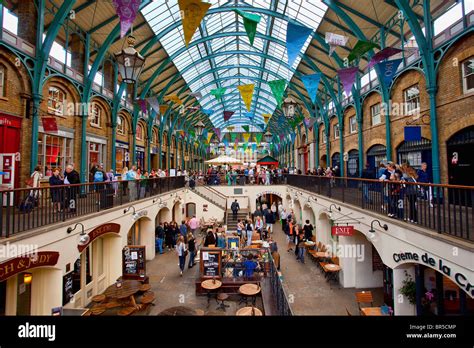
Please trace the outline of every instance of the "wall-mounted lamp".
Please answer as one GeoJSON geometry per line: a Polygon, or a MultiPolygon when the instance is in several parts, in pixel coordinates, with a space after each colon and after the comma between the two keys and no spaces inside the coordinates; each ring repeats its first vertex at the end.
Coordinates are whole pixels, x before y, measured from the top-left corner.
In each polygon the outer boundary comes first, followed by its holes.
{"type": "Polygon", "coordinates": [[[376,223],[382,228],[386,231],[388,230],[388,226],[387,224],[383,224],[383,226],[379,220],[373,220],[371,223],[371,227],[367,235],[368,239],[374,241],[376,237],[376,232],[373,226],[374,226],[374,223],[376,223]]]}
{"type": "Polygon", "coordinates": [[[131,210],[133,210],[132,218],[134,221],[137,220],[139,216],[138,215],[136,212],[136,210],[134,206],[131,206],[125,209],[124,210],[124,214],[128,213],[131,210]]]}
{"type": "Polygon", "coordinates": [[[163,204],[162,203],[162,199],[160,198],[162,197],[153,199],[152,203],[154,204],[158,202],[159,202],[159,205],[163,204]]]}
{"type": "Polygon", "coordinates": [[[31,284],[32,280],[32,273],[24,273],[23,276],[23,283],[25,284],[29,284],[27,285],[31,284]]]}
{"type": "Polygon", "coordinates": [[[328,211],[330,212],[328,213],[332,213],[333,211],[332,212],[332,208],[333,206],[336,210],[341,211],[341,207],[339,205],[339,207],[335,204],[331,204],[328,211]]]}
{"type": "Polygon", "coordinates": [[[75,230],[78,226],[81,226],[82,230],[79,236],[78,243],[80,245],[85,245],[89,243],[90,239],[89,235],[85,233],[85,231],[84,227],[82,223],[75,223],[77,224],[73,227],[69,227],[67,230],[68,235],[69,234],[75,230]]]}

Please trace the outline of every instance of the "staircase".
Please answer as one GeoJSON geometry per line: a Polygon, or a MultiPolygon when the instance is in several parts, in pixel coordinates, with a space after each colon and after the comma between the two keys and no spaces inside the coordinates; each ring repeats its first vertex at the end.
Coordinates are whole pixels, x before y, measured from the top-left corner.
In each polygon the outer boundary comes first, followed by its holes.
{"type": "Polygon", "coordinates": [[[227,197],[224,195],[215,190],[209,188],[205,186],[197,186],[191,191],[193,192],[200,196],[207,201],[215,205],[225,211],[226,211],[227,207],[227,197]]]}
{"type": "Polygon", "coordinates": [[[238,218],[234,219],[233,214],[231,210],[227,210],[226,213],[226,219],[227,231],[230,232],[236,232],[237,230],[237,223],[239,219],[242,220],[246,219],[248,215],[248,210],[246,209],[242,209],[238,211],[237,217],[238,218]]]}

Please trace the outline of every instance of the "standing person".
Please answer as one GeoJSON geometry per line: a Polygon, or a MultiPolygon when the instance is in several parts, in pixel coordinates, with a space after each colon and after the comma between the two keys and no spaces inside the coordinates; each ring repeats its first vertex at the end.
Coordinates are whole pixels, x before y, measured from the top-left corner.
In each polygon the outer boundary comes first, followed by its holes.
{"type": "Polygon", "coordinates": [[[261,208],[260,210],[260,205],[257,205],[256,209],[253,214],[252,218],[254,219],[259,216],[262,217],[263,215],[261,208]]]}
{"type": "Polygon", "coordinates": [[[231,204],[231,208],[233,215],[233,219],[237,219],[237,215],[239,210],[240,210],[240,206],[236,198],[235,201],[231,204]]]}
{"type": "MultiPolygon", "coordinates": [[[[363,196],[364,202],[371,204],[372,200],[369,196],[369,189],[370,183],[368,182],[361,181],[361,184],[363,188],[363,196]]],[[[372,170],[370,168],[370,164],[366,162],[366,166],[362,173],[362,178],[365,179],[374,179],[374,175],[372,170]]]]}
{"type": "Polygon", "coordinates": [[[179,231],[182,237],[183,236],[185,239],[186,242],[187,234],[188,234],[187,227],[184,220],[182,220],[182,222],[179,228],[179,231]]]}
{"type": "Polygon", "coordinates": [[[138,191],[136,179],[138,179],[139,178],[137,174],[137,168],[134,164],[131,169],[127,171],[126,178],[128,186],[129,192],[129,198],[130,202],[135,201],[137,198],[137,189],[138,191]]]}
{"type": "Polygon", "coordinates": [[[178,239],[176,246],[176,250],[178,254],[179,260],[180,276],[182,276],[184,270],[187,252],[186,247],[186,245],[184,241],[184,237],[182,236],[181,235],[178,239]]]}
{"type": "Polygon", "coordinates": [[[54,213],[61,212],[62,210],[63,196],[63,189],[61,188],[54,188],[54,186],[60,186],[64,184],[63,180],[60,176],[60,169],[56,167],[53,171],[52,175],[49,180],[50,188],[51,186],[50,192],[51,198],[53,205],[53,211],[54,213]]]}
{"type": "Polygon", "coordinates": [[[277,242],[272,240],[271,236],[269,239],[270,250],[273,260],[278,271],[280,270],[280,255],[278,251],[278,249],[277,242]]]}
{"type": "Polygon", "coordinates": [[[30,178],[27,183],[28,188],[33,188],[37,190],[31,190],[30,192],[30,196],[34,197],[35,201],[35,205],[37,205],[38,200],[41,195],[41,193],[39,189],[41,186],[40,182],[43,176],[41,172],[41,168],[40,166],[36,166],[33,173],[31,174],[30,178]]]}
{"type": "Polygon", "coordinates": [[[255,223],[255,228],[257,232],[260,236],[260,240],[262,240],[263,221],[262,220],[260,217],[257,217],[255,223]]]}
{"type": "Polygon", "coordinates": [[[300,261],[301,263],[305,263],[304,260],[305,247],[305,243],[307,240],[305,237],[303,230],[300,230],[298,236],[297,234],[296,242],[296,244],[295,242],[298,251],[297,256],[297,261],[300,261]]]}
{"type": "Polygon", "coordinates": [[[196,231],[199,226],[199,221],[194,214],[193,216],[189,221],[188,223],[191,230],[191,232],[194,236],[196,231]]]}
{"type": "MultiPolygon", "coordinates": [[[[270,232],[272,235],[273,231],[273,226],[275,222],[274,214],[273,213],[270,209],[266,209],[264,213],[264,219],[267,226],[267,228],[270,232]]],[[[276,210],[276,207],[275,208],[276,210]]]]}
{"type": "Polygon", "coordinates": [[[168,247],[168,250],[172,250],[171,249],[173,245],[173,239],[171,226],[167,222],[164,223],[165,241],[165,246],[168,247]]]}
{"type": "Polygon", "coordinates": [[[399,203],[401,191],[400,179],[400,175],[396,172],[391,174],[389,181],[391,182],[388,185],[389,192],[388,193],[389,207],[389,211],[388,216],[393,218],[400,217],[400,210],[399,203]]]}
{"type": "Polygon", "coordinates": [[[413,168],[407,165],[402,165],[402,180],[408,183],[405,187],[404,192],[407,198],[408,202],[408,216],[407,220],[413,223],[417,223],[417,203],[416,205],[417,197],[417,187],[416,183],[418,178],[417,173],[413,168]]]}
{"type": "Polygon", "coordinates": [[[122,188],[122,195],[125,196],[127,195],[128,184],[127,179],[128,168],[129,167],[125,166],[120,174],[121,176],[120,180],[123,182],[121,182],[122,188]]]}
{"type": "Polygon", "coordinates": [[[239,219],[237,223],[237,233],[241,240],[242,240],[243,235],[242,231],[243,231],[245,226],[244,225],[240,219],[239,219]]]}
{"type": "Polygon", "coordinates": [[[102,183],[106,181],[107,179],[106,173],[104,171],[102,166],[96,166],[95,169],[93,176],[93,181],[95,185],[94,186],[94,190],[98,192],[104,189],[104,185],[102,183]]]}
{"type": "Polygon", "coordinates": [[[287,214],[286,209],[282,209],[281,214],[280,212],[280,217],[283,231],[285,231],[285,228],[287,224],[287,214]]]}
{"type": "Polygon", "coordinates": [[[314,228],[312,224],[311,224],[309,220],[306,220],[303,228],[306,240],[311,241],[312,241],[313,236],[313,232],[314,228]]]}
{"type": "Polygon", "coordinates": [[[249,184],[254,184],[255,180],[254,175],[254,169],[251,167],[249,170],[248,174],[249,178],[249,184]]]}
{"type": "MultiPolygon", "coordinates": [[[[74,186],[72,187],[68,187],[66,191],[66,207],[64,207],[70,211],[68,212],[75,213],[76,211],[76,197],[80,187],[74,186]]],[[[79,173],[75,170],[73,165],[69,163],[66,168],[64,175],[64,185],[73,185],[80,184],[80,177],[79,173]]]]}
{"type": "Polygon", "coordinates": [[[274,221],[276,222],[277,216],[277,207],[276,202],[273,202],[271,207],[271,211],[273,216],[274,221]]]}
{"type": "MultiPolygon", "coordinates": [[[[418,178],[418,182],[428,184],[432,182],[430,176],[430,175],[427,169],[427,164],[428,163],[424,162],[421,165],[421,169],[418,170],[416,174],[417,174],[418,178]]],[[[429,201],[430,205],[430,207],[433,207],[432,200],[432,191],[431,187],[423,185],[419,185],[422,187],[420,189],[424,198],[425,199],[429,201]]]]}
{"type": "Polygon", "coordinates": [[[180,231],[178,226],[176,222],[174,220],[171,224],[172,236],[172,247],[174,248],[176,245],[178,239],[180,235],[180,231]]]}
{"type": "Polygon", "coordinates": [[[187,237],[189,256],[188,269],[192,268],[195,264],[194,260],[195,258],[196,252],[196,248],[195,239],[192,233],[190,231],[187,235],[187,237]]]}
{"type": "Polygon", "coordinates": [[[270,185],[271,173],[268,169],[267,169],[265,173],[265,185],[270,185]]]}
{"type": "Polygon", "coordinates": [[[294,244],[294,240],[293,231],[294,231],[293,226],[293,221],[290,219],[288,219],[288,223],[286,224],[285,225],[285,233],[287,236],[287,241],[288,243],[287,252],[293,251],[292,246],[294,244]]]}
{"type": "Polygon", "coordinates": [[[249,220],[251,219],[247,220],[246,226],[245,231],[246,229],[247,246],[250,246],[252,242],[252,238],[254,227],[251,220],[249,220]]]}
{"type": "Polygon", "coordinates": [[[156,227],[155,231],[156,245],[159,252],[159,254],[163,254],[163,244],[165,237],[165,233],[162,222],[161,221],[157,227],[156,227]]]}

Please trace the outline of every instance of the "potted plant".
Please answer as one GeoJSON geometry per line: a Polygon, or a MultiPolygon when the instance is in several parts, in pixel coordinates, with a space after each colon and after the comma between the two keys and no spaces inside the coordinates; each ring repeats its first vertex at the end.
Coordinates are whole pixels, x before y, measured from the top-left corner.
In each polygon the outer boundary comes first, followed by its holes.
{"type": "Polygon", "coordinates": [[[416,304],[416,284],[411,275],[407,273],[406,269],[405,271],[405,275],[406,279],[402,282],[403,286],[399,289],[400,293],[402,294],[409,300],[410,304],[416,304]]]}

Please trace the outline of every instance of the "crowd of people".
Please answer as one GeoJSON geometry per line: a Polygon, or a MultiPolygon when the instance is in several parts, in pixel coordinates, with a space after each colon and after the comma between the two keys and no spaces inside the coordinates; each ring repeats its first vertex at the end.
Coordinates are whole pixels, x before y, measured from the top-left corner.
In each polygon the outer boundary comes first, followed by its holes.
{"type": "Polygon", "coordinates": [[[221,166],[219,167],[209,167],[206,176],[206,183],[209,185],[216,185],[227,184],[228,186],[243,185],[271,185],[284,184],[286,181],[286,176],[289,172],[288,168],[248,167],[241,169],[232,168],[228,170],[221,166]]]}

